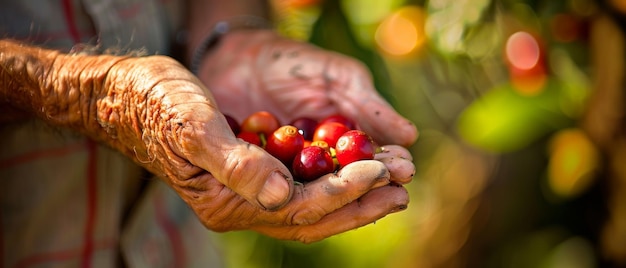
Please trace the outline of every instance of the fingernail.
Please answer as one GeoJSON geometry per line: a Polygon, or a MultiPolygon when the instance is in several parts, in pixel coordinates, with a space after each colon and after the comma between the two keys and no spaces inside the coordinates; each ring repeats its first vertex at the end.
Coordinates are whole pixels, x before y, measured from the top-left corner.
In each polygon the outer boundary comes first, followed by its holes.
{"type": "Polygon", "coordinates": [[[281,173],[276,171],[271,173],[261,191],[257,196],[257,201],[265,208],[269,210],[274,210],[279,208],[288,200],[290,193],[289,183],[287,177],[281,173]]]}

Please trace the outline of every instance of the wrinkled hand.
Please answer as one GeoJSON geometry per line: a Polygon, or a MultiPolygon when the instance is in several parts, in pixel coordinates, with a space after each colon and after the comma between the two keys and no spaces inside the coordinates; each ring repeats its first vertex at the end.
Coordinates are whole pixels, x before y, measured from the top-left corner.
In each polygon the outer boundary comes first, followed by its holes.
{"type": "Polygon", "coordinates": [[[156,161],[142,163],[156,174],[166,174],[167,181],[190,206],[208,228],[217,231],[244,230],[250,229],[276,238],[312,242],[370,223],[390,213],[405,209],[409,200],[407,192],[401,185],[410,181],[415,171],[410,154],[405,148],[395,145],[385,146],[383,152],[376,155],[379,160],[361,161],[350,164],[336,174],[329,174],[311,183],[294,185],[292,176],[284,165],[261,148],[235,138],[227,123],[202,85],[190,74],[170,62],[138,62],[129,66],[132,71],[147,66],[154,70],[136,77],[159,77],[149,91],[151,106],[144,107],[140,114],[148,114],[154,125],[145,124],[144,135],[150,136],[147,151],[156,161]]]}
{"type": "Polygon", "coordinates": [[[103,84],[108,86],[107,94],[97,101],[98,123],[108,134],[104,139],[154,173],[161,176],[190,206],[208,228],[217,231],[243,230],[250,229],[276,238],[312,242],[370,223],[390,213],[404,209],[409,201],[407,192],[401,185],[412,180],[414,169],[410,154],[405,148],[393,145],[385,146],[386,152],[377,155],[378,160],[362,161],[348,165],[336,174],[329,174],[309,184],[294,184],[292,176],[283,164],[262,149],[238,139],[234,136],[211,95],[199,80],[179,64],[166,57],[153,56],[141,58],[127,58],[110,67],[103,84]]]}
{"type": "Polygon", "coordinates": [[[336,174],[329,174],[309,184],[294,184],[292,176],[283,164],[263,150],[236,138],[218,108],[215,100],[201,81],[180,64],[170,58],[161,56],[140,57],[105,55],[69,55],[16,42],[0,40],[0,52],[5,68],[0,68],[0,94],[6,104],[38,117],[55,126],[71,128],[118,150],[167,182],[191,207],[208,228],[218,231],[251,229],[277,238],[311,242],[370,223],[388,214],[405,208],[409,197],[401,185],[410,181],[414,172],[411,156],[405,148],[393,145],[385,146],[384,152],[377,155],[378,160],[363,161],[348,165],[336,174]]]}
{"type": "Polygon", "coordinates": [[[372,83],[372,77],[363,64],[347,56],[321,49],[310,44],[284,38],[270,30],[240,30],[225,35],[218,46],[207,55],[199,73],[200,78],[212,92],[223,112],[241,120],[256,111],[265,110],[273,112],[284,124],[302,115],[319,119],[335,113],[339,113],[356,120],[360,127],[381,144],[398,144],[406,147],[414,143],[417,137],[417,130],[411,122],[397,113],[376,91],[372,83]]]}
{"type": "MultiPolygon", "coordinates": [[[[270,31],[242,32],[228,34],[218,47],[206,57],[199,76],[215,96],[220,110],[241,120],[256,111],[267,110],[277,115],[283,123],[301,116],[307,116],[319,119],[333,113],[341,113],[352,118],[380,144],[399,144],[405,146],[411,145],[417,137],[417,130],[412,123],[399,115],[376,93],[371,82],[371,77],[363,65],[353,59],[306,44],[282,38],[270,31]]],[[[201,217],[210,221],[214,229],[253,229],[277,238],[313,241],[367,224],[405,207],[408,202],[408,196],[401,184],[410,182],[415,170],[409,152],[400,145],[385,146],[389,152],[376,155],[378,161],[365,161],[346,166],[337,175],[331,174],[305,185],[296,185],[293,198],[285,207],[273,212],[263,211],[247,203],[241,203],[236,209],[224,209],[217,213],[209,208],[201,217]]],[[[212,180],[209,175],[205,180],[213,185],[208,188],[212,191],[223,187],[219,180],[212,180]]],[[[205,201],[197,199],[192,207],[201,207],[205,201]]],[[[245,159],[251,155],[243,151],[238,157],[245,159]]],[[[216,194],[208,194],[207,199],[212,199],[216,194]]],[[[259,164],[251,170],[261,168],[259,164]]]]}

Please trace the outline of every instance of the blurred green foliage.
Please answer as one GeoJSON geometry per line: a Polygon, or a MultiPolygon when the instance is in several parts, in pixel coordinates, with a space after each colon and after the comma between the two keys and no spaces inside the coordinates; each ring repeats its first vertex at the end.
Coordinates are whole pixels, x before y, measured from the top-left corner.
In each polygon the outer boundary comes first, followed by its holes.
{"type": "Polygon", "coordinates": [[[320,15],[313,27],[308,41],[323,48],[339,52],[357,59],[364,63],[368,67],[372,74],[375,87],[388,101],[393,102],[389,94],[390,82],[386,67],[380,55],[371,49],[366,48],[358,41],[353,32],[341,6],[341,1],[323,1],[320,15]]]}
{"type": "Polygon", "coordinates": [[[460,116],[458,125],[460,134],[470,143],[490,152],[509,152],[521,149],[552,132],[572,125],[575,120],[566,116],[560,109],[562,93],[562,86],[556,81],[550,80],[539,95],[530,97],[523,96],[514,90],[512,84],[505,84],[492,89],[467,107],[460,116]]]}
{"type": "MultiPolygon", "coordinates": [[[[580,163],[587,160],[574,152],[557,163],[552,160],[553,140],[558,133],[578,127],[592,86],[589,55],[589,21],[600,11],[597,3],[590,0],[543,1],[539,0],[443,0],[420,1],[396,0],[377,1],[373,0],[316,1],[306,6],[289,6],[290,1],[276,1],[278,27],[285,35],[311,42],[321,47],[343,53],[363,61],[370,68],[377,89],[402,114],[416,123],[421,133],[419,141],[411,148],[418,172],[413,182],[407,186],[411,196],[411,204],[406,211],[388,216],[373,224],[308,245],[271,239],[252,232],[235,232],[222,235],[229,267],[554,267],[600,267],[599,230],[604,214],[601,185],[590,183],[580,195],[558,196],[550,186],[547,167],[560,169],[562,183],[576,183],[580,178],[568,176],[579,164],[594,171],[596,163],[580,163]],[[535,36],[543,63],[540,84],[529,94],[515,82],[520,77],[527,77],[529,70],[518,71],[505,52],[509,37],[520,30],[535,36]],[[424,44],[416,43],[410,53],[392,55],[381,43],[411,40],[406,32],[380,34],[382,22],[398,23],[394,29],[415,29],[416,33],[426,35],[424,44]],[[407,6],[423,12],[426,18],[399,16],[420,13],[402,12],[407,6]]],[[[574,146],[578,143],[591,144],[588,140],[566,140],[558,146],[574,146]]]]}

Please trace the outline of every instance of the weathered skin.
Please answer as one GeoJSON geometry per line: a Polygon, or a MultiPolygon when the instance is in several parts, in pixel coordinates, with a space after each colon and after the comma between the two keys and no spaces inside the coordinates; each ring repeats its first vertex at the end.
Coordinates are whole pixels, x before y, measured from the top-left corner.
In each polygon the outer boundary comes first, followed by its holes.
{"type": "MultiPolygon", "coordinates": [[[[217,103],[202,82],[177,62],[165,56],[136,57],[103,55],[97,56],[63,54],[55,51],[26,46],[7,40],[0,40],[0,103],[18,119],[24,115],[35,116],[55,126],[70,128],[120,151],[138,164],[162,178],[187,202],[209,229],[219,231],[250,229],[276,238],[312,242],[367,224],[406,207],[409,201],[407,192],[400,184],[409,182],[410,178],[395,178],[393,174],[405,174],[413,165],[383,165],[384,161],[364,161],[346,166],[336,175],[330,174],[306,185],[294,184],[287,168],[260,148],[249,144],[235,138],[217,107],[217,103]],[[267,184],[274,185],[276,190],[269,193],[262,191],[267,184]]],[[[219,83],[214,81],[208,85],[218,87],[213,92],[222,92],[219,83]]],[[[244,93],[246,100],[255,98],[244,93]]],[[[381,140],[394,140],[384,135],[381,140]]],[[[372,124],[359,122],[366,126],[372,124]]]]}
{"type": "Polygon", "coordinates": [[[397,145],[385,145],[380,147],[380,151],[375,154],[375,159],[380,159],[390,157],[396,157],[408,160],[409,161],[413,161],[413,158],[409,151],[407,151],[404,147],[397,145]]]}
{"type": "Polygon", "coordinates": [[[375,160],[381,161],[389,170],[393,181],[398,183],[405,184],[411,182],[416,172],[415,167],[413,163],[413,158],[409,151],[407,151],[404,147],[397,145],[388,145],[380,147],[380,152],[375,154],[375,160]]]}
{"type": "Polygon", "coordinates": [[[407,147],[413,144],[417,138],[418,132],[414,124],[400,115],[376,92],[369,72],[363,64],[344,55],[327,51],[306,43],[298,43],[281,37],[272,31],[247,31],[241,30],[227,35],[216,49],[207,56],[207,62],[215,63],[202,65],[199,78],[211,89],[222,111],[232,115],[241,120],[254,111],[267,110],[278,116],[282,123],[303,116],[320,119],[332,114],[339,113],[355,120],[359,126],[381,144],[396,144],[407,147]],[[243,77],[251,77],[254,79],[240,79],[243,77]],[[246,99],[241,96],[251,96],[246,99]]]}

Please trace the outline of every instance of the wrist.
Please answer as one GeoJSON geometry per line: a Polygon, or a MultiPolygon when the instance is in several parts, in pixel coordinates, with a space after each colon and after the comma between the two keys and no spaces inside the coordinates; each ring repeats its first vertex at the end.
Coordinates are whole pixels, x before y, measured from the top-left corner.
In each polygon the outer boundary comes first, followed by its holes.
{"type": "Polygon", "coordinates": [[[194,74],[198,75],[201,65],[207,54],[211,52],[222,40],[224,36],[235,31],[255,29],[272,29],[271,23],[263,18],[255,16],[245,15],[239,16],[217,22],[211,30],[201,42],[196,47],[192,52],[190,60],[190,69],[194,74]]]}
{"type": "Polygon", "coordinates": [[[86,98],[95,99],[99,95],[103,94],[104,89],[98,85],[106,76],[108,68],[123,58],[115,56],[89,56],[74,54],[65,54],[55,50],[26,45],[17,41],[7,40],[0,40],[0,101],[31,116],[38,117],[53,125],[68,127],[82,132],[91,121],[83,119],[89,118],[93,102],[86,98]]]}

